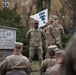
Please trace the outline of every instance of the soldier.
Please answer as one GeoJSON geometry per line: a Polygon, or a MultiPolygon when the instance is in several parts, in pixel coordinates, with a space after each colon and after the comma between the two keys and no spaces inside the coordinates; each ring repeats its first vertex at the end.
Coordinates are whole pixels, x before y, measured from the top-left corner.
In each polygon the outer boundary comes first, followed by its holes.
{"type": "Polygon", "coordinates": [[[41,65],[41,63],[43,60],[42,53],[43,55],[42,44],[42,37],[45,37],[45,34],[42,29],[38,27],[39,25],[40,24],[36,21],[34,25],[34,28],[31,28],[26,34],[26,38],[30,40],[30,44],[29,53],[29,59],[32,64],[32,60],[36,51],[37,54],[39,59],[39,65],[41,65]]]}
{"type": "Polygon", "coordinates": [[[55,51],[59,50],[58,49],[56,45],[52,45],[48,47],[48,52],[49,50],[50,54],[49,58],[46,59],[42,62],[40,70],[40,75],[44,75],[47,69],[50,67],[54,66],[56,64],[55,55],[55,51]]]}
{"type": "Polygon", "coordinates": [[[0,65],[0,75],[4,75],[8,72],[10,71],[17,70],[23,71],[27,73],[27,75],[30,75],[31,71],[30,63],[28,59],[26,58],[28,57],[23,56],[21,52],[22,52],[23,48],[21,47],[23,47],[23,43],[19,42],[15,42],[14,53],[11,55],[6,57],[4,61],[3,59],[3,61],[0,65]]]}
{"type": "Polygon", "coordinates": [[[50,25],[44,28],[44,30],[46,37],[46,53],[45,58],[48,58],[49,54],[48,53],[48,46],[53,45],[55,45],[55,40],[52,36],[50,29],[50,28],[53,24],[53,18],[51,16],[50,21],[50,25]]]}
{"type": "Polygon", "coordinates": [[[61,37],[63,33],[64,35],[64,30],[62,26],[59,24],[58,23],[58,17],[55,15],[53,15],[52,18],[54,19],[53,24],[50,28],[51,33],[53,38],[54,38],[55,42],[55,43],[60,50],[62,48],[61,41],[61,37]]]}
{"type": "Polygon", "coordinates": [[[60,68],[63,58],[65,54],[64,50],[58,50],[60,51],[56,51],[56,62],[57,64],[55,66],[48,68],[45,74],[46,75],[60,75],[60,68]]]}
{"type": "Polygon", "coordinates": [[[48,48],[48,54],[50,55],[47,57],[52,59],[55,58],[55,52],[59,50],[56,45],[50,45],[48,48]]]}

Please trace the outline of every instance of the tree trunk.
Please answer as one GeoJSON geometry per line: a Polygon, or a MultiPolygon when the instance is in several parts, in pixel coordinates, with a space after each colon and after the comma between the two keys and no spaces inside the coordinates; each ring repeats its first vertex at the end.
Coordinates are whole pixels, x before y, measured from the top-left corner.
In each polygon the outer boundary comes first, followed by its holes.
{"type": "Polygon", "coordinates": [[[76,19],[75,8],[73,11],[73,21],[72,30],[72,34],[74,34],[75,30],[75,23],[76,19]]]}

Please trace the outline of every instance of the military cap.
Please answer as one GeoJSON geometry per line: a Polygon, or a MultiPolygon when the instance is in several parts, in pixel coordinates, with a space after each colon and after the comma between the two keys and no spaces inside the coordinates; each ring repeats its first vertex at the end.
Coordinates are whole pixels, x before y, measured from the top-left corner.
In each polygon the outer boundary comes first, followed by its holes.
{"type": "Polygon", "coordinates": [[[51,51],[55,51],[57,47],[56,45],[50,45],[49,47],[48,45],[48,50],[51,51]]]}
{"type": "Polygon", "coordinates": [[[53,20],[54,19],[58,19],[58,16],[56,15],[52,15],[53,20]]]}
{"type": "Polygon", "coordinates": [[[39,24],[39,21],[35,20],[34,24],[39,24]]]}
{"type": "Polygon", "coordinates": [[[23,47],[23,43],[19,42],[15,42],[14,44],[15,48],[19,48],[23,47]]]}
{"type": "Polygon", "coordinates": [[[63,57],[65,55],[65,51],[64,50],[60,50],[55,52],[56,57],[63,57]]]}

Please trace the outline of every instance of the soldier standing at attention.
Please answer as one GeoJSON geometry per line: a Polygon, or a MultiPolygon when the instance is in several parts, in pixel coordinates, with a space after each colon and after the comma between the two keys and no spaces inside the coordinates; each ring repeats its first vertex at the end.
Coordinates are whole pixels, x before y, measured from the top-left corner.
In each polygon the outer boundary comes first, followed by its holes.
{"type": "Polygon", "coordinates": [[[54,21],[52,17],[50,19],[50,25],[48,25],[48,26],[44,28],[44,30],[46,37],[46,53],[45,58],[48,58],[49,55],[48,50],[48,46],[53,45],[55,45],[55,40],[52,36],[52,34],[50,30],[50,28],[53,24],[53,20],[54,21]]]}
{"type": "Polygon", "coordinates": [[[23,43],[19,42],[15,42],[14,53],[11,55],[6,57],[4,61],[3,59],[3,61],[0,65],[0,75],[5,75],[7,72],[15,70],[24,71],[26,73],[28,74],[26,75],[30,75],[31,71],[30,63],[27,57],[23,56],[21,52],[22,52],[23,48],[23,43]]]}
{"type": "Polygon", "coordinates": [[[44,75],[46,71],[49,67],[53,67],[56,63],[55,55],[55,51],[58,51],[59,50],[56,45],[52,45],[48,47],[49,55],[50,55],[49,58],[46,59],[42,62],[40,70],[40,75],[44,75]]]}
{"type": "Polygon", "coordinates": [[[53,24],[50,28],[51,33],[53,38],[54,38],[55,42],[55,46],[56,44],[58,48],[61,49],[62,49],[61,41],[61,37],[64,33],[64,31],[63,27],[59,24],[58,23],[58,16],[54,15],[51,17],[54,19],[53,24]]]}
{"type": "Polygon", "coordinates": [[[32,60],[36,51],[37,54],[39,59],[39,65],[41,65],[41,63],[43,60],[42,53],[43,55],[42,44],[42,37],[45,37],[45,34],[42,29],[38,27],[39,25],[40,24],[36,21],[34,24],[34,28],[31,28],[26,34],[26,38],[29,39],[30,43],[29,54],[29,59],[32,64],[32,60]]]}

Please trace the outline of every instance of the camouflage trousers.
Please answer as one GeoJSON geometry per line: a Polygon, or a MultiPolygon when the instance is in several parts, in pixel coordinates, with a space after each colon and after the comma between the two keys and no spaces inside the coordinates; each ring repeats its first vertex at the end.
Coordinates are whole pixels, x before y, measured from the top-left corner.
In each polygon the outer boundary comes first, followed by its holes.
{"type": "Polygon", "coordinates": [[[33,59],[33,58],[35,54],[36,53],[38,57],[39,61],[39,64],[40,66],[43,60],[42,53],[43,55],[42,46],[35,46],[37,47],[33,46],[31,48],[30,46],[29,53],[29,60],[31,64],[33,59]]]}

